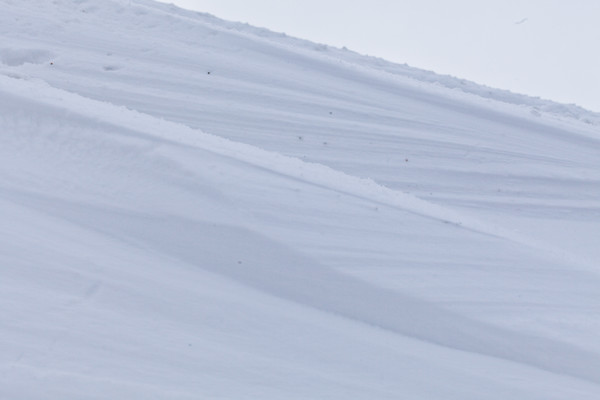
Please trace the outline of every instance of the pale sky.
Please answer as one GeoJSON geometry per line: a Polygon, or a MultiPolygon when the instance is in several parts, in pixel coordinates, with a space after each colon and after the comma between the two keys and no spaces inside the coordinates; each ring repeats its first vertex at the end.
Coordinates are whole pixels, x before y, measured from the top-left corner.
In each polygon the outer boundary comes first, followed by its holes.
{"type": "Polygon", "coordinates": [[[345,46],[352,50],[444,74],[448,74],[494,87],[566,103],[574,103],[600,113],[600,0],[330,0],[163,0],[182,7],[212,14],[222,19],[244,22],[278,32],[338,47],[345,46]]]}

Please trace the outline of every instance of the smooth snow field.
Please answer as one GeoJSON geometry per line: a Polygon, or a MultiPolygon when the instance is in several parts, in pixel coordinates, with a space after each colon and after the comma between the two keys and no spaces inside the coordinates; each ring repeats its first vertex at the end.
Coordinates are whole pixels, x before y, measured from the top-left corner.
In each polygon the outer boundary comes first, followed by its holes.
{"type": "Polygon", "coordinates": [[[251,399],[438,399],[442,400],[521,399],[600,399],[600,115],[579,108],[523,96],[337,49],[145,0],[0,0],[0,399],[251,399]]]}

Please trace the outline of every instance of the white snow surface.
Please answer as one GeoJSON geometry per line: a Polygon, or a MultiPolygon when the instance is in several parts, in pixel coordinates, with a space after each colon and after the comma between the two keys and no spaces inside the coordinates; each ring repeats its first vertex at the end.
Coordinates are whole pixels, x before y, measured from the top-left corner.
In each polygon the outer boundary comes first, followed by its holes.
{"type": "Polygon", "coordinates": [[[145,0],[0,0],[0,399],[599,399],[600,389],[600,116],[585,110],[497,90],[247,26],[145,0]]]}

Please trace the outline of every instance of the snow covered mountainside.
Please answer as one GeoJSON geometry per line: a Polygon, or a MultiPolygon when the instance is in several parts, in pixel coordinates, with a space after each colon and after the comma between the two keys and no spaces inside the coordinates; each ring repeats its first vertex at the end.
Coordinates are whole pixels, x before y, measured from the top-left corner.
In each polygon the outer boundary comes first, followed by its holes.
{"type": "Polygon", "coordinates": [[[0,0],[0,399],[599,399],[600,387],[600,116],[582,109],[500,91],[234,23],[145,0],[0,0]]]}

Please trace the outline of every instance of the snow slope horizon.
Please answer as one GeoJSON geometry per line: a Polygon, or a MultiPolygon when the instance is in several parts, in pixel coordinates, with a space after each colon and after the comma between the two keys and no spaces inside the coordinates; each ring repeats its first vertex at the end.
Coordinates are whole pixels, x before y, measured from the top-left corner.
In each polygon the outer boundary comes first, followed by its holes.
{"type": "Polygon", "coordinates": [[[393,77],[357,64],[340,62],[282,43],[217,27],[197,16],[186,22],[174,17],[186,12],[149,2],[105,2],[101,7],[89,2],[60,1],[53,6],[37,1],[38,12],[21,3],[8,2],[3,24],[13,47],[0,70],[1,142],[2,265],[8,266],[3,283],[3,378],[0,391],[9,398],[132,398],[191,398],[218,396],[228,398],[396,398],[401,395],[423,398],[597,398],[600,385],[597,257],[599,160],[597,127],[573,118],[532,114],[530,109],[481,99],[444,88],[393,77]],[[191,39],[190,31],[207,39],[187,48],[173,39],[191,39]],[[39,36],[58,22],[65,23],[51,35],[39,36]]]}
{"type": "Polygon", "coordinates": [[[226,24],[229,29],[251,32],[256,35],[269,38],[270,40],[290,43],[295,42],[297,46],[321,52],[330,52],[337,57],[395,75],[400,75],[411,78],[417,81],[433,83],[449,89],[455,89],[481,97],[516,105],[528,106],[534,114],[541,111],[571,117],[590,124],[600,124],[600,112],[594,111],[577,104],[564,103],[534,95],[528,95],[482,84],[471,80],[467,77],[462,77],[439,73],[407,64],[400,64],[381,57],[362,54],[346,47],[341,48],[324,43],[316,42],[292,36],[265,28],[252,26],[247,23],[224,20],[213,14],[181,8],[177,10],[180,6],[161,1],[170,7],[169,11],[181,14],[190,13],[212,19],[217,23],[222,25],[226,24]]]}
{"type": "MultiPolygon", "coordinates": [[[[217,31],[226,32],[238,32],[242,35],[252,35],[275,46],[282,44],[313,53],[319,53],[327,58],[334,58],[336,61],[362,65],[365,70],[371,69],[414,80],[418,82],[431,83],[449,89],[453,89],[482,98],[525,107],[534,115],[544,113],[577,119],[588,124],[600,125],[600,114],[575,104],[565,104],[546,99],[513,92],[476,83],[464,78],[438,74],[434,72],[403,64],[394,63],[378,57],[363,55],[346,48],[340,49],[326,44],[318,43],[257,27],[244,23],[223,20],[211,14],[183,9],[174,5],[150,0],[111,0],[112,4],[119,5],[120,11],[136,17],[145,16],[148,9],[164,13],[166,17],[175,17],[190,21],[201,21],[217,31]]],[[[50,60],[56,54],[43,50],[6,47],[0,50],[0,64],[10,65],[21,65],[27,63],[40,63],[50,60]]],[[[97,8],[88,4],[87,0],[74,3],[79,12],[86,13],[88,8],[94,12],[97,8]]],[[[118,66],[104,66],[105,71],[119,70],[118,66]]],[[[52,21],[45,29],[52,29],[56,21],[52,21]]],[[[151,24],[141,28],[151,28],[156,27],[151,24]]],[[[64,22],[71,23],[78,21],[74,19],[64,22]]],[[[61,2],[49,6],[50,9],[61,2]]]]}

